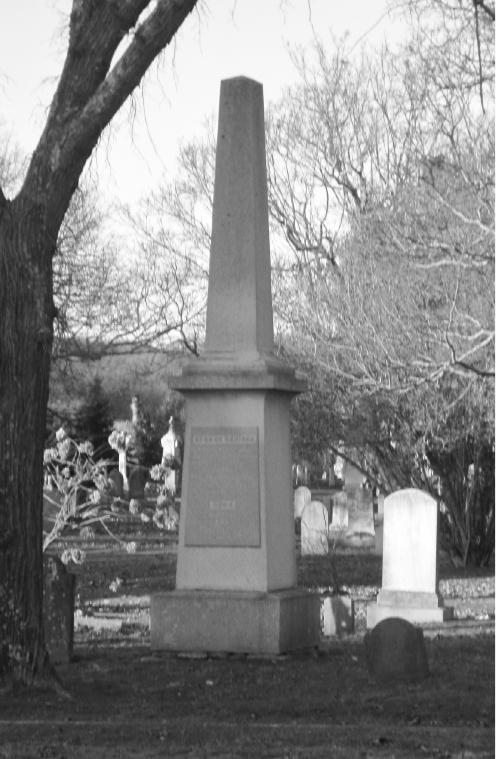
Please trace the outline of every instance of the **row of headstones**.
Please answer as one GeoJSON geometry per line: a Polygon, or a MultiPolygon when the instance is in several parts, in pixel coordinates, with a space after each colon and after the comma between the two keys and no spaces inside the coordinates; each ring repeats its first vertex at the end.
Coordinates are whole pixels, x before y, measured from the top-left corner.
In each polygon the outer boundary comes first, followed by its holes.
{"type": "MultiPolygon", "coordinates": [[[[146,496],[145,488],[150,479],[150,469],[140,465],[132,466],[126,483],[122,474],[118,469],[112,470],[109,474],[109,478],[112,483],[112,494],[120,499],[126,497],[138,499],[142,499],[146,496]]],[[[164,484],[171,492],[175,493],[177,489],[177,471],[171,469],[165,477],[164,484]]]]}
{"type": "MultiPolygon", "coordinates": [[[[121,472],[116,468],[110,471],[108,477],[111,483],[111,495],[117,498],[124,499],[144,499],[146,495],[146,486],[150,479],[150,472],[149,468],[138,465],[130,468],[130,472],[126,483],[121,472]]],[[[172,469],[166,475],[163,483],[171,492],[175,493],[177,489],[177,471],[172,469]]],[[[51,500],[58,500],[64,496],[56,493],[51,493],[51,500]]],[[[44,489],[49,490],[53,487],[51,481],[44,484],[44,489]]],[[[76,505],[80,502],[76,499],[76,505]]]]}
{"type": "MultiPolygon", "coordinates": [[[[372,627],[383,619],[394,616],[416,622],[438,622],[449,618],[452,610],[444,608],[438,593],[438,502],[428,494],[416,489],[403,489],[384,498],[383,528],[382,586],[375,603],[367,606],[367,626],[372,627]]],[[[323,504],[310,501],[301,512],[301,534],[302,554],[327,553],[329,544],[329,528],[327,510],[323,504]]]]}
{"type": "Polygon", "coordinates": [[[295,490],[294,499],[294,515],[296,520],[301,520],[301,548],[302,554],[320,554],[328,552],[328,539],[341,539],[352,543],[355,536],[360,543],[368,540],[369,544],[375,541],[374,509],[371,491],[361,488],[339,491],[333,495],[328,506],[319,500],[312,501],[311,491],[305,486],[301,486],[295,490]]]}

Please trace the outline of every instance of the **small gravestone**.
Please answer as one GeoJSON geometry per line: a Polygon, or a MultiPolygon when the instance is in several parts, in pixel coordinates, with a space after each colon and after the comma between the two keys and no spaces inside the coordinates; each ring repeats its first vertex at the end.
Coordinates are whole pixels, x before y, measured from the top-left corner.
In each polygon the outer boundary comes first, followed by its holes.
{"type": "Polygon", "coordinates": [[[324,595],[321,599],[321,629],[324,636],[340,636],[353,632],[354,626],[354,602],[351,597],[343,595],[324,595]]]}
{"type": "Polygon", "coordinates": [[[177,491],[177,470],[173,469],[168,469],[164,476],[164,486],[171,494],[175,495],[177,491]]]}
{"type": "Polygon", "coordinates": [[[368,542],[373,545],[375,538],[375,533],[373,507],[373,500],[371,491],[363,488],[359,488],[346,491],[348,515],[348,524],[347,537],[352,543],[355,536],[357,542],[368,542]]]}
{"type": "Polygon", "coordinates": [[[121,473],[118,469],[114,469],[109,473],[108,478],[110,485],[110,494],[117,498],[122,498],[124,491],[124,482],[123,477],[121,473]]]}
{"type": "Polygon", "coordinates": [[[367,633],[364,639],[365,653],[369,673],[377,680],[386,681],[417,681],[428,677],[429,673],[427,654],[422,630],[416,627],[404,619],[391,617],[383,620],[371,631],[367,633]]]}
{"type": "Polygon", "coordinates": [[[341,534],[347,530],[348,526],[348,513],[347,496],[345,492],[342,491],[335,494],[332,498],[332,518],[329,527],[329,532],[332,534],[341,534]]]}
{"type": "Polygon", "coordinates": [[[164,471],[164,486],[167,491],[173,495],[177,493],[177,478],[178,468],[181,462],[180,442],[175,430],[173,417],[169,418],[169,428],[166,434],[161,438],[162,454],[162,458],[161,465],[164,471]]]}
{"type": "Polygon", "coordinates": [[[310,489],[305,486],[299,486],[294,492],[294,515],[295,519],[301,518],[303,511],[307,505],[309,505],[311,501],[311,493],[310,489]]]}
{"type": "Polygon", "coordinates": [[[148,468],[138,465],[133,467],[129,475],[129,498],[141,499],[144,498],[145,487],[148,477],[148,468]]]}
{"type": "Polygon", "coordinates": [[[301,486],[306,486],[308,482],[308,465],[305,463],[300,463],[292,465],[292,479],[296,487],[301,486]]]}
{"type": "Polygon", "coordinates": [[[364,480],[364,476],[362,472],[355,466],[349,462],[345,461],[343,469],[344,483],[344,487],[346,491],[355,490],[361,488],[364,480]]]}
{"type": "Polygon", "coordinates": [[[324,555],[328,553],[328,513],[326,507],[320,501],[313,501],[306,506],[302,514],[301,521],[301,555],[324,555]]]}
{"type": "Polygon", "coordinates": [[[74,617],[75,575],[67,571],[66,567],[57,557],[49,556],[44,556],[43,566],[44,570],[43,613],[45,640],[51,662],[55,664],[69,663],[73,654],[74,617]]]}
{"type": "Polygon", "coordinates": [[[169,422],[169,428],[166,434],[161,439],[161,444],[163,452],[162,457],[162,463],[164,466],[169,464],[173,460],[179,463],[181,459],[180,450],[180,442],[175,430],[174,421],[173,417],[170,417],[169,422]]]}
{"type": "Polygon", "coordinates": [[[416,489],[404,489],[389,495],[384,502],[382,584],[376,603],[369,603],[367,607],[367,627],[371,628],[386,617],[400,617],[414,623],[440,622],[451,617],[452,609],[444,608],[438,593],[437,548],[438,514],[438,503],[428,494],[416,489]]]}
{"type": "Polygon", "coordinates": [[[344,485],[343,491],[346,499],[348,518],[348,525],[345,538],[347,544],[353,546],[372,545],[374,541],[375,530],[374,525],[373,503],[372,492],[363,488],[364,474],[354,465],[347,460],[343,467],[344,485]]]}
{"type": "Polygon", "coordinates": [[[335,478],[341,482],[339,483],[344,483],[344,474],[345,462],[342,456],[338,454],[335,459],[334,464],[334,468],[333,466],[335,478]]]}

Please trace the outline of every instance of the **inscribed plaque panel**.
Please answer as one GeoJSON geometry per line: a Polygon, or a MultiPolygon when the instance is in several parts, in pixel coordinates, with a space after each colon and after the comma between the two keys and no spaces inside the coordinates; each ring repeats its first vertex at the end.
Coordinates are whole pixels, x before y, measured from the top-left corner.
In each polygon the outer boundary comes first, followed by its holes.
{"type": "Polygon", "coordinates": [[[188,500],[186,515],[185,546],[238,547],[256,547],[261,546],[258,429],[254,427],[218,428],[198,428],[191,429],[189,461],[188,500]]]}

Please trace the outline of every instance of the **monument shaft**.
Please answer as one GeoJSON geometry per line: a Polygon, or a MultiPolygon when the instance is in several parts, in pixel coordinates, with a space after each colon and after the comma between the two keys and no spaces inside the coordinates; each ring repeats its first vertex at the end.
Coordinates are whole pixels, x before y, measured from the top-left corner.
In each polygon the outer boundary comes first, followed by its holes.
{"type": "Polygon", "coordinates": [[[151,596],[151,646],[175,650],[223,650],[270,653],[317,644],[319,633],[319,598],[296,588],[296,563],[291,478],[289,407],[292,396],[304,388],[291,369],[274,356],[262,85],[242,76],[221,83],[205,350],[200,358],[188,363],[170,385],[186,395],[186,422],[176,585],[176,591],[151,596]]]}
{"type": "Polygon", "coordinates": [[[206,354],[236,354],[239,360],[243,355],[270,354],[273,350],[273,335],[267,195],[263,92],[261,83],[242,77],[222,82],[221,87],[218,130],[208,297],[207,307],[206,354]]]}

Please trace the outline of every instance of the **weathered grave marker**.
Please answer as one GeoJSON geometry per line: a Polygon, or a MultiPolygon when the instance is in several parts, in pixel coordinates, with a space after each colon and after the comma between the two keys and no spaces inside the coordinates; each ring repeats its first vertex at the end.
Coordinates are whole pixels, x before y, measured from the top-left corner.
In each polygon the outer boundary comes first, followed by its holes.
{"type": "Polygon", "coordinates": [[[148,478],[148,470],[145,466],[137,465],[132,467],[128,478],[129,498],[144,499],[145,486],[148,478]]]}
{"type": "Polygon", "coordinates": [[[351,633],[354,628],[354,601],[350,596],[340,595],[324,595],[321,600],[321,621],[322,631],[324,636],[340,636],[351,633]]]}
{"type": "Polygon", "coordinates": [[[348,520],[347,540],[351,543],[374,545],[375,541],[375,531],[372,494],[370,490],[360,488],[352,491],[346,491],[347,500],[348,520]]]}
{"type": "Polygon", "coordinates": [[[313,501],[304,508],[301,519],[301,555],[324,555],[328,553],[328,512],[324,504],[318,501],[313,501]]]}
{"type": "Polygon", "coordinates": [[[161,438],[162,454],[162,465],[165,469],[164,480],[164,485],[169,492],[175,495],[177,491],[177,466],[181,463],[180,445],[178,437],[175,431],[173,417],[169,418],[169,428],[166,434],[161,438]]]}
{"type": "Polygon", "coordinates": [[[261,84],[241,76],[221,83],[205,350],[201,357],[185,366],[171,385],[186,395],[186,421],[176,591],[151,595],[151,647],[173,650],[224,651],[271,653],[314,645],[319,638],[319,600],[316,596],[297,589],[291,480],[289,405],[292,396],[304,388],[291,369],[274,356],[265,151],[263,96],[261,84]]]}
{"type": "Polygon", "coordinates": [[[364,476],[362,472],[347,460],[344,466],[344,490],[346,497],[348,516],[348,526],[346,540],[350,544],[373,543],[375,534],[373,508],[373,500],[371,491],[363,488],[364,476]]]}
{"type": "Polygon", "coordinates": [[[301,519],[304,508],[311,502],[312,498],[310,489],[305,486],[300,486],[294,490],[294,515],[295,519],[301,519]]]}
{"type": "Polygon", "coordinates": [[[65,664],[71,661],[73,649],[74,623],[74,605],[75,583],[76,576],[68,571],[65,566],[57,557],[45,555],[43,566],[44,589],[43,598],[45,638],[51,661],[55,664],[65,664]]]}
{"type": "Polygon", "coordinates": [[[109,473],[108,477],[111,489],[111,495],[118,498],[122,498],[124,493],[124,482],[123,477],[121,473],[118,469],[114,469],[109,473]]]}
{"type": "Polygon", "coordinates": [[[383,545],[382,586],[377,598],[377,602],[367,605],[367,627],[372,627],[386,617],[400,617],[411,622],[430,622],[443,621],[451,616],[452,610],[443,607],[438,592],[437,553],[438,504],[431,496],[417,489],[404,489],[389,495],[384,502],[383,545]]]}
{"type": "Polygon", "coordinates": [[[427,654],[422,630],[403,619],[394,617],[382,620],[372,631],[367,633],[364,640],[366,659],[369,672],[374,678],[380,681],[402,681],[413,682],[426,678],[429,674],[427,654]]]}
{"type": "Polygon", "coordinates": [[[332,496],[332,513],[329,528],[330,535],[336,537],[336,538],[344,536],[348,528],[348,513],[347,496],[345,492],[341,491],[336,493],[332,496]]]}
{"type": "Polygon", "coordinates": [[[344,487],[346,491],[351,491],[355,490],[360,489],[363,483],[364,477],[363,473],[355,466],[349,461],[345,461],[343,469],[344,483],[344,487]]]}

